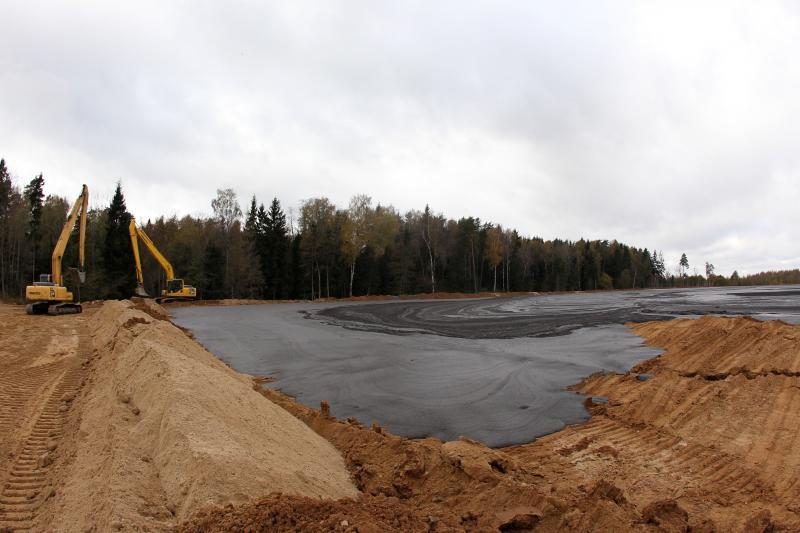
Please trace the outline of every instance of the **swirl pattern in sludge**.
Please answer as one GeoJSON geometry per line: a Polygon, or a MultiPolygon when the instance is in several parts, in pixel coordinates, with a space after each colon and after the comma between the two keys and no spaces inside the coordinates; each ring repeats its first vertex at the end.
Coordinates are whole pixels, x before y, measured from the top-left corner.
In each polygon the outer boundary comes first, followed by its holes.
{"type": "Polygon", "coordinates": [[[774,315],[791,321],[800,314],[800,289],[779,289],[702,288],[696,289],[661,291],[624,291],[565,294],[505,299],[456,300],[446,301],[410,301],[348,305],[326,308],[318,312],[317,316],[344,327],[396,334],[424,333],[453,337],[478,339],[557,336],[563,335],[582,327],[666,319],[688,315],[746,315],[755,314],[774,315]]]}

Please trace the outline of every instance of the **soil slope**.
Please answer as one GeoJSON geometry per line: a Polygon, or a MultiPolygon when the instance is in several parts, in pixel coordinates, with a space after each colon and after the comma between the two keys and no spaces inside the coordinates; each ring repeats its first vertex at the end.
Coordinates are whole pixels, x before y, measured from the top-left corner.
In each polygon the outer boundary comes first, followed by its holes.
{"type": "Polygon", "coordinates": [[[787,528],[800,531],[800,327],[777,322],[762,322],[746,318],[705,317],[698,320],[682,320],[634,325],[633,329],[653,345],[667,349],[662,356],[642,364],[625,375],[594,376],[577,388],[585,394],[608,397],[608,402],[592,405],[593,419],[529,445],[507,450],[518,460],[528,462],[547,461],[564,466],[563,483],[580,484],[599,479],[610,479],[640,508],[657,499],[675,500],[697,524],[708,519],[720,530],[740,530],[748,519],[765,515],[787,528]]]}
{"type": "Polygon", "coordinates": [[[253,496],[273,492],[316,498],[340,498],[358,495],[337,449],[295,418],[254,391],[251,377],[234,372],[169,322],[159,319],[163,312],[155,308],[138,310],[129,302],[106,302],[91,318],[88,329],[94,346],[84,366],[87,384],[72,406],[80,415],[62,445],[66,458],[54,483],[58,489],[38,515],[38,527],[74,531],[143,530],[168,530],[202,506],[247,502],[253,496]]]}
{"type": "Polygon", "coordinates": [[[435,439],[409,440],[385,434],[380,428],[364,428],[356,421],[337,421],[324,411],[311,410],[272,390],[263,393],[309,424],[341,451],[363,495],[356,501],[316,503],[304,499],[273,496],[236,508],[208,509],[182,526],[183,531],[532,531],[800,531],[800,327],[741,318],[706,317],[698,320],[679,320],[631,326],[651,344],[667,349],[664,354],[622,375],[594,375],[575,389],[596,397],[587,403],[593,419],[526,445],[493,450],[469,439],[444,443],[435,439]]]}

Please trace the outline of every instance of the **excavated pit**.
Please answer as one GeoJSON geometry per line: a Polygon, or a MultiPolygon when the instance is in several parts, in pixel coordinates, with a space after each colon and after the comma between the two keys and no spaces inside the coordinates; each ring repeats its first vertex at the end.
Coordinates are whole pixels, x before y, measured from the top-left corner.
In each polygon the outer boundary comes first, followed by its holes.
{"type": "Polygon", "coordinates": [[[172,308],[177,323],[191,330],[198,340],[237,370],[271,378],[268,387],[279,389],[311,407],[327,400],[334,415],[343,418],[354,417],[366,423],[376,421],[393,433],[408,437],[431,436],[450,441],[464,435],[496,447],[524,443],[589,418],[581,396],[568,392],[565,388],[598,371],[625,372],[637,363],[659,354],[658,348],[648,347],[622,323],[691,315],[755,313],[763,317],[800,318],[800,298],[784,286],[780,290],[731,288],[679,290],[602,292],[494,299],[341,304],[307,303],[272,305],[172,308]]]}
{"type": "Polygon", "coordinates": [[[467,439],[445,442],[434,439],[410,440],[393,436],[379,426],[365,427],[354,420],[338,421],[327,412],[308,408],[275,390],[263,390],[263,394],[297,416],[340,450],[362,495],[357,501],[317,502],[274,495],[236,508],[208,509],[181,526],[181,531],[264,531],[298,529],[305,531],[698,531],[800,531],[800,377],[800,326],[740,318],[705,317],[698,320],[679,320],[631,325],[649,344],[665,349],[664,354],[621,374],[596,374],[574,388],[592,398],[586,401],[592,420],[519,446],[495,449],[467,439]],[[741,367],[760,376],[752,380],[740,372],[715,381],[681,376],[681,372],[722,374],[741,367]],[[776,375],[763,369],[786,368],[789,373],[776,375]]]}

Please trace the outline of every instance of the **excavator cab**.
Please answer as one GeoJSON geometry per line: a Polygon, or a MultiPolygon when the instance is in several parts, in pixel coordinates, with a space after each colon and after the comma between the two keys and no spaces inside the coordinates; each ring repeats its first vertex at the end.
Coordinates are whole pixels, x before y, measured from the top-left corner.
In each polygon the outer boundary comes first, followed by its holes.
{"type": "Polygon", "coordinates": [[[184,287],[184,281],[181,279],[174,279],[167,282],[167,287],[166,291],[169,293],[178,293],[182,291],[184,287]]]}
{"type": "Polygon", "coordinates": [[[162,292],[162,297],[165,299],[191,299],[196,298],[196,288],[189,285],[185,285],[183,279],[172,279],[167,281],[167,286],[166,290],[162,292]]]}

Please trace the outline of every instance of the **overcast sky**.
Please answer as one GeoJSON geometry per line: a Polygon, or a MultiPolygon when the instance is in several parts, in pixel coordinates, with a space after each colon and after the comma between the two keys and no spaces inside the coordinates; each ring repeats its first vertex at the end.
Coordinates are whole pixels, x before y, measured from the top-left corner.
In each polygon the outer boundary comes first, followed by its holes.
{"type": "Polygon", "coordinates": [[[343,208],[352,194],[363,193],[403,211],[428,205],[451,218],[472,215],[545,238],[617,239],[639,247],[663,249],[669,267],[674,268],[683,250],[700,273],[708,260],[723,274],[800,267],[800,13],[793,2],[470,2],[460,1],[102,2],[0,1],[0,152],[19,184],[43,171],[48,192],[75,198],[83,181],[89,185],[95,207],[109,203],[116,180],[121,180],[130,210],[141,219],[161,215],[208,214],[216,188],[235,188],[244,210],[253,194],[266,203],[276,195],[287,210],[309,197],[326,196],[343,208]]]}

